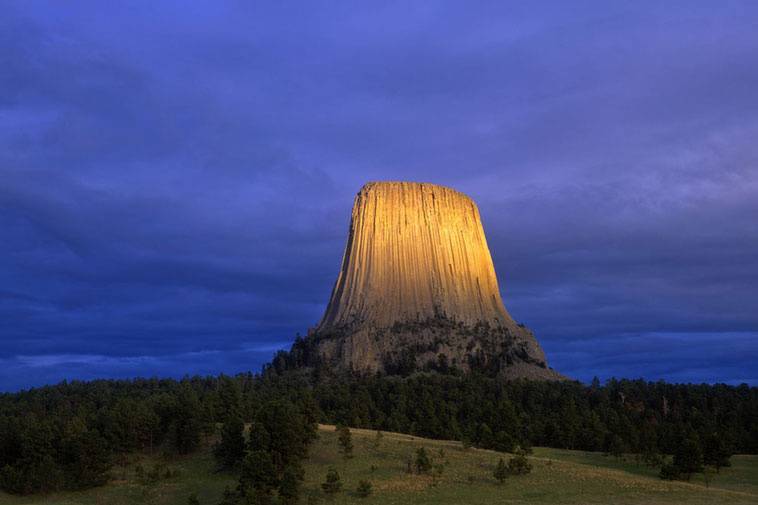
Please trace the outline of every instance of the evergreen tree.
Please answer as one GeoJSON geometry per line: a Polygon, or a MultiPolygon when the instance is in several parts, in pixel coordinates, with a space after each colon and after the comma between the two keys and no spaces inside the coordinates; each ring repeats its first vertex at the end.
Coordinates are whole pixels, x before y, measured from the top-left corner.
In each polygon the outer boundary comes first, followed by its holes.
{"type": "Polygon", "coordinates": [[[76,490],[99,486],[104,484],[109,480],[112,463],[107,444],[97,431],[88,428],[83,419],[75,419],[67,426],[62,440],[57,464],[63,469],[65,489],[76,490]]]}
{"type": "Polygon", "coordinates": [[[673,464],[685,480],[689,481],[693,473],[701,472],[703,468],[703,453],[699,441],[694,433],[690,433],[680,444],[674,455],[673,464]]]}
{"type": "Polygon", "coordinates": [[[527,474],[531,472],[532,466],[529,462],[524,454],[517,454],[509,460],[508,466],[508,470],[509,474],[514,475],[523,475],[527,474]]]}
{"type": "Polygon", "coordinates": [[[248,446],[249,451],[268,451],[271,447],[271,436],[261,422],[254,422],[250,428],[248,446]]]}
{"type": "Polygon", "coordinates": [[[487,423],[482,423],[479,429],[479,433],[478,446],[482,448],[489,449],[494,446],[494,436],[491,429],[487,423]]]}
{"type": "Polygon", "coordinates": [[[278,493],[281,499],[284,504],[293,504],[297,502],[300,490],[300,482],[303,478],[302,471],[292,465],[286,467],[284,471],[278,487],[278,493]]]}
{"type": "Polygon", "coordinates": [[[661,466],[659,477],[664,480],[676,480],[680,479],[681,475],[679,471],[678,467],[670,463],[666,463],[661,466]]]}
{"type": "Polygon", "coordinates": [[[231,418],[240,416],[242,405],[242,392],[238,381],[231,377],[222,374],[218,380],[218,410],[217,419],[225,423],[231,418]]]}
{"type": "Polygon", "coordinates": [[[716,473],[718,473],[715,467],[709,465],[705,465],[702,470],[704,480],[707,488],[709,488],[711,482],[716,473]]]}
{"type": "Polygon", "coordinates": [[[356,490],[356,496],[363,498],[367,497],[371,495],[373,490],[371,482],[366,480],[360,480],[356,490]]]}
{"type": "Polygon", "coordinates": [[[704,437],[702,451],[703,449],[703,464],[712,466],[718,473],[721,467],[727,467],[731,466],[730,458],[731,452],[728,445],[722,436],[719,433],[713,432],[704,437]]]}
{"type": "Polygon", "coordinates": [[[54,457],[56,450],[56,435],[50,420],[40,419],[35,416],[31,416],[26,423],[15,425],[16,433],[12,435],[16,438],[19,445],[14,451],[15,458],[12,465],[7,463],[0,469],[0,483],[6,491],[17,494],[28,494],[38,492],[48,492],[60,489],[64,483],[64,474],[54,457]]]}
{"type": "Polygon", "coordinates": [[[197,395],[188,382],[183,381],[179,391],[174,411],[172,417],[171,430],[171,446],[173,450],[180,454],[187,454],[194,451],[198,447],[200,443],[203,426],[201,420],[201,405],[197,395]]]}
{"type": "Polygon", "coordinates": [[[516,444],[515,440],[509,434],[504,431],[498,431],[494,437],[493,450],[500,452],[511,452],[515,449],[516,444]]]}
{"type": "Polygon", "coordinates": [[[259,426],[253,434],[256,438],[261,437],[255,441],[251,438],[251,445],[268,444],[267,449],[271,456],[277,475],[281,475],[286,467],[291,464],[296,465],[306,456],[309,444],[316,437],[316,428],[314,423],[307,417],[291,402],[282,400],[278,400],[265,403],[259,411],[255,423],[259,426]]]}
{"type": "Polygon", "coordinates": [[[503,459],[504,458],[500,458],[496,467],[494,470],[493,474],[495,478],[499,483],[503,483],[507,477],[509,472],[507,467],[503,459]]]}
{"type": "Polygon", "coordinates": [[[379,450],[383,439],[383,435],[382,431],[378,430],[377,430],[374,438],[372,443],[374,450],[379,450]]]}
{"type": "Polygon", "coordinates": [[[239,505],[239,497],[237,493],[236,493],[228,487],[226,487],[223,493],[221,502],[217,505],[239,505]]]}
{"type": "Polygon", "coordinates": [[[606,441],[606,445],[605,450],[606,454],[610,455],[618,459],[623,457],[626,450],[626,447],[622,438],[618,435],[609,433],[606,441]]]}
{"type": "Polygon", "coordinates": [[[431,469],[432,463],[424,447],[416,449],[416,453],[414,465],[417,473],[422,474],[428,473],[431,469]]]}
{"type": "Polygon", "coordinates": [[[224,469],[231,469],[239,465],[245,455],[244,423],[238,414],[233,414],[228,417],[221,430],[221,437],[213,452],[219,466],[224,469]]]}
{"type": "Polygon", "coordinates": [[[700,473],[703,469],[703,451],[700,445],[700,441],[694,431],[691,430],[678,445],[674,454],[673,465],[677,468],[683,479],[689,481],[693,473],[700,473]]]}
{"type": "Polygon", "coordinates": [[[338,425],[336,429],[338,437],[340,448],[344,458],[348,459],[353,457],[353,445],[352,440],[351,433],[348,427],[343,425],[338,425]]]}
{"type": "Polygon", "coordinates": [[[433,464],[431,472],[432,480],[432,486],[436,486],[441,479],[444,472],[445,467],[445,463],[436,463],[438,464],[433,464]]]}
{"type": "Polygon", "coordinates": [[[327,495],[333,495],[339,492],[342,488],[342,484],[340,476],[336,469],[330,468],[327,473],[326,477],[325,482],[321,484],[322,488],[327,495]]]}
{"type": "Polygon", "coordinates": [[[264,451],[252,451],[247,454],[243,461],[238,487],[238,494],[242,497],[249,500],[253,499],[258,503],[265,500],[271,495],[278,484],[278,480],[274,465],[270,454],[264,451]]]}
{"type": "Polygon", "coordinates": [[[159,418],[147,402],[131,398],[121,398],[115,404],[103,417],[103,433],[110,444],[116,451],[128,452],[140,449],[148,448],[155,434],[158,430],[159,418]]]}

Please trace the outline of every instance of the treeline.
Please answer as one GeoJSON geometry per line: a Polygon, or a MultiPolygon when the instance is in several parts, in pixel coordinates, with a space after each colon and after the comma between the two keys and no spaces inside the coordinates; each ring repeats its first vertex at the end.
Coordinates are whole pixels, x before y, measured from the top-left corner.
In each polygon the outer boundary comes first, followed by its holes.
{"type": "Polygon", "coordinates": [[[242,374],[235,377],[197,377],[180,380],[152,380],[72,382],[0,396],[0,489],[19,494],[98,486],[108,481],[113,465],[123,464],[124,455],[136,452],[175,454],[188,453],[216,439],[221,440],[215,450],[219,466],[242,474],[239,487],[228,492],[228,502],[255,494],[287,496],[302,478],[300,462],[315,430],[316,421],[443,439],[456,439],[475,446],[509,452],[534,445],[605,452],[616,455],[635,453],[662,466],[662,455],[679,455],[680,467],[667,467],[667,474],[675,478],[705,464],[724,465],[732,453],[758,453],[758,387],[718,385],[679,385],[623,380],[585,386],[578,383],[556,382],[504,381],[476,374],[461,376],[425,373],[404,377],[331,376],[320,370],[318,377],[303,371],[278,373],[270,366],[262,375],[242,374]],[[285,425],[288,443],[277,445],[286,433],[274,431],[285,425]],[[263,467],[272,469],[264,479],[257,470],[263,467]]]}
{"type": "Polygon", "coordinates": [[[292,386],[281,380],[271,381],[248,373],[234,377],[197,377],[178,380],[141,379],[129,381],[105,380],[63,383],[12,394],[0,394],[0,489],[10,493],[19,494],[83,489],[101,485],[108,481],[114,464],[124,463],[123,456],[134,452],[157,453],[168,455],[192,453],[218,431],[218,426],[233,417],[249,421],[258,418],[270,409],[271,401],[276,400],[308,414],[310,423],[314,423],[319,412],[308,388],[292,386]]]}
{"type": "Polygon", "coordinates": [[[404,378],[392,377],[322,379],[313,389],[324,418],[353,426],[407,433],[432,438],[464,440],[481,447],[510,452],[517,444],[523,447],[534,445],[611,453],[674,454],[685,437],[696,437],[704,444],[714,444],[714,439],[733,453],[758,453],[758,388],[746,386],[671,384],[638,380],[612,380],[601,386],[596,379],[589,387],[576,382],[503,381],[474,374],[461,377],[429,373],[404,378]]]}

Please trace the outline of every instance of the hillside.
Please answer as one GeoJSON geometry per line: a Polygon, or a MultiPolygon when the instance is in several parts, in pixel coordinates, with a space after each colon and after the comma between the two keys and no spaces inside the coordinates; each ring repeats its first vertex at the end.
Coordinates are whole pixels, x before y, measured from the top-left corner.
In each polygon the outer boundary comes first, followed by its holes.
{"type": "MultiPolygon", "coordinates": [[[[534,467],[530,475],[509,478],[499,486],[491,475],[494,466],[501,454],[491,451],[471,448],[465,450],[459,442],[431,440],[394,433],[384,433],[376,448],[376,431],[352,429],[355,458],[346,460],[340,455],[334,426],[320,425],[319,438],[314,444],[305,465],[306,477],[303,503],[430,504],[489,504],[493,503],[530,504],[564,503],[571,504],[710,504],[714,503],[749,504],[758,502],[758,456],[733,456],[731,468],[723,469],[707,489],[698,474],[691,483],[660,481],[652,469],[596,453],[540,448],[529,458],[534,467]],[[425,447],[436,462],[446,461],[444,470],[436,485],[431,477],[405,473],[406,459],[419,447],[425,447]],[[342,477],[344,491],[331,500],[326,499],[319,487],[329,466],[335,467],[342,477]],[[353,492],[361,479],[373,482],[373,495],[367,498],[358,498],[353,492]]],[[[186,505],[189,494],[197,492],[201,505],[217,505],[225,486],[235,484],[233,476],[215,473],[211,452],[207,447],[191,456],[166,461],[167,468],[179,473],[152,485],[141,485],[136,478],[135,466],[138,461],[132,460],[125,469],[114,467],[114,479],[104,487],[81,492],[62,493],[46,496],[18,497],[0,493],[0,505],[31,505],[35,504],[80,505],[96,504],[125,505],[131,504],[186,505]]],[[[150,470],[155,461],[143,456],[139,463],[150,470]]]]}

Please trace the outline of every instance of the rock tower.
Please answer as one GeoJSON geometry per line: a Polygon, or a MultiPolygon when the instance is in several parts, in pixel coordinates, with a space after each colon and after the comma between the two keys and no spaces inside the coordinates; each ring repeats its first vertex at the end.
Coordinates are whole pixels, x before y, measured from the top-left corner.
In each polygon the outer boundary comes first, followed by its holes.
{"type": "Polygon", "coordinates": [[[370,182],[361,189],[355,198],[349,232],[340,270],[325,313],[319,325],[292,348],[308,366],[317,361],[335,368],[368,373],[378,372],[403,374],[426,369],[448,372],[457,369],[463,372],[476,368],[511,378],[520,377],[559,379],[563,377],[547,367],[544,354],[531,332],[513,320],[503,305],[493,264],[477,206],[468,196],[449,188],[433,184],[406,182],[370,182]]]}

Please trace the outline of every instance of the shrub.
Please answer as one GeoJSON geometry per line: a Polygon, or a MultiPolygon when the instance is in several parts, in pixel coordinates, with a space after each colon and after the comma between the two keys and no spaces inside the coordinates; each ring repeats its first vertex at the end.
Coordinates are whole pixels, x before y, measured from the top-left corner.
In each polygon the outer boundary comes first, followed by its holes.
{"type": "Polygon", "coordinates": [[[378,430],[377,429],[373,442],[373,448],[377,451],[380,447],[383,439],[383,435],[382,431],[378,430]]]}
{"type": "Polygon", "coordinates": [[[532,466],[528,461],[526,457],[522,454],[518,454],[511,458],[508,464],[508,472],[512,475],[525,475],[531,472],[532,466]]]}
{"type": "Polygon", "coordinates": [[[367,497],[372,494],[372,483],[365,480],[361,480],[358,485],[356,492],[357,496],[362,497],[367,497]]]}
{"type": "Polygon", "coordinates": [[[353,457],[353,445],[352,440],[351,433],[348,427],[342,425],[338,425],[336,429],[340,446],[340,450],[345,458],[348,459],[353,457]]]}
{"type": "Polygon", "coordinates": [[[497,481],[502,484],[506,479],[509,472],[508,468],[502,458],[500,458],[496,467],[493,473],[494,476],[497,481]]]}
{"type": "Polygon", "coordinates": [[[327,473],[326,477],[325,482],[321,484],[323,491],[329,495],[335,494],[341,490],[342,484],[340,476],[336,469],[330,468],[327,473]]]}
{"type": "Polygon", "coordinates": [[[416,454],[415,463],[416,473],[421,474],[428,473],[431,469],[432,465],[431,461],[424,447],[417,449],[416,454]]]}
{"type": "Polygon", "coordinates": [[[673,464],[668,463],[663,465],[662,466],[659,475],[660,478],[664,480],[677,480],[680,478],[680,474],[679,470],[677,466],[673,464]]]}

